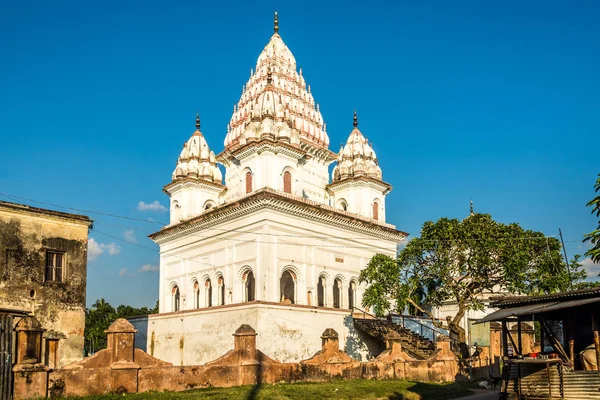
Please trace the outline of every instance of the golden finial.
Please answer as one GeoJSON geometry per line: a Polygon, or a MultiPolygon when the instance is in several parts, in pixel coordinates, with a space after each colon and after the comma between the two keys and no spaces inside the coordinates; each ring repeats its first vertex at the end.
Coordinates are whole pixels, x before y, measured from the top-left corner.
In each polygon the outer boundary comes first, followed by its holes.
{"type": "Polygon", "coordinates": [[[472,199],[470,201],[470,215],[474,215],[474,207],[472,199]]]}
{"type": "Polygon", "coordinates": [[[197,130],[200,130],[200,119],[199,114],[197,111],[196,117],[196,121],[195,125],[197,130]]]}
{"type": "Polygon", "coordinates": [[[355,128],[358,126],[358,122],[357,113],[355,109],[354,111],[354,120],[353,124],[355,128]]]}
{"type": "Polygon", "coordinates": [[[278,15],[277,11],[275,11],[274,18],[274,33],[276,33],[277,34],[279,30],[278,21],[278,15]]]}

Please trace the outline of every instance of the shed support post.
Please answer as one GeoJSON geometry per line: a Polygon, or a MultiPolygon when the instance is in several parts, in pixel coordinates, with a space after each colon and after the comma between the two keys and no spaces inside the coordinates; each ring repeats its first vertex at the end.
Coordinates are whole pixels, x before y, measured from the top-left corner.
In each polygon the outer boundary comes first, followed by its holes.
{"type": "Polygon", "coordinates": [[[596,358],[597,368],[599,372],[600,370],[600,340],[599,331],[598,320],[596,315],[593,310],[592,313],[592,325],[594,340],[596,354],[596,358]]]}
{"type": "Polygon", "coordinates": [[[507,325],[505,320],[503,320],[502,323],[502,339],[503,355],[504,357],[508,357],[508,349],[507,330],[507,325]]]}
{"type": "Polygon", "coordinates": [[[520,317],[517,321],[518,348],[518,354],[519,356],[523,356],[522,337],[522,327],[521,320],[520,317]]]}

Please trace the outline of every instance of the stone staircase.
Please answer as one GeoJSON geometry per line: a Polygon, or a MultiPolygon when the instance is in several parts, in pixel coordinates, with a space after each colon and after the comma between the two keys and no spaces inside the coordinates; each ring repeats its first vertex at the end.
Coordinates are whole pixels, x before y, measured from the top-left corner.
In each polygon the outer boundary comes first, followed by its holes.
{"type": "Polygon", "coordinates": [[[385,335],[391,331],[395,331],[400,334],[402,341],[402,349],[409,355],[416,359],[423,360],[431,357],[438,351],[434,342],[420,335],[415,333],[410,330],[388,320],[377,318],[357,318],[353,318],[355,328],[385,343],[385,335]]]}

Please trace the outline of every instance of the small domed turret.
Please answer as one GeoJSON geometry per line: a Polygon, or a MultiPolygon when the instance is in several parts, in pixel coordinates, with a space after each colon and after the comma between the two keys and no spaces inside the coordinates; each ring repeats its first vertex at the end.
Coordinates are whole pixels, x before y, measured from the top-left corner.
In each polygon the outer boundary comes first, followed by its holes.
{"type": "Polygon", "coordinates": [[[333,181],[354,177],[365,176],[381,180],[382,174],[376,155],[371,145],[358,128],[358,118],[355,110],[353,123],[354,127],[349,136],[344,146],[343,144],[338,155],[338,164],[333,171],[333,181]]]}
{"type": "Polygon", "coordinates": [[[222,180],[222,174],[216,164],[215,154],[210,149],[205,139],[200,130],[200,121],[199,114],[196,115],[196,129],[189,140],[185,143],[178,159],[177,165],[173,173],[172,178],[174,180],[185,178],[190,178],[202,180],[220,184],[222,180]]]}

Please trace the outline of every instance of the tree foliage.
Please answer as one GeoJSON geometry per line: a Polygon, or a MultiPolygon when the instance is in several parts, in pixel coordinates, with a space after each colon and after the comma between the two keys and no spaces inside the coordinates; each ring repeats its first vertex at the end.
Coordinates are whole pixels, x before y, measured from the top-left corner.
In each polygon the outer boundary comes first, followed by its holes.
{"type": "Polygon", "coordinates": [[[592,214],[595,214],[599,218],[598,225],[597,229],[588,234],[584,235],[584,242],[590,241],[593,247],[587,251],[585,255],[590,257],[594,263],[600,263],[600,174],[599,174],[595,184],[595,191],[598,195],[588,202],[587,206],[592,208],[592,214]]]}
{"type": "Polygon", "coordinates": [[[158,313],[158,300],[154,308],[150,309],[146,307],[136,308],[126,305],[119,305],[116,309],[102,298],[98,300],[89,308],[85,312],[85,351],[92,353],[104,348],[106,348],[106,336],[105,331],[115,319],[120,318],[131,318],[131,317],[158,313]]]}
{"type": "Polygon", "coordinates": [[[458,306],[458,313],[449,323],[451,330],[455,332],[460,340],[464,342],[464,332],[458,325],[468,309],[483,309],[483,294],[504,293],[541,294],[570,289],[572,283],[585,279],[586,275],[576,260],[567,268],[560,254],[560,242],[555,238],[550,238],[539,232],[524,229],[516,223],[504,224],[494,221],[489,214],[473,214],[463,220],[443,218],[435,222],[426,222],[421,231],[421,237],[410,240],[395,260],[380,254],[373,257],[360,275],[359,280],[367,285],[363,298],[363,306],[372,307],[379,315],[390,311],[402,313],[408,305],[426,313],[425,306],[438,306],[447,301],[455,301],[458,306]]]}

